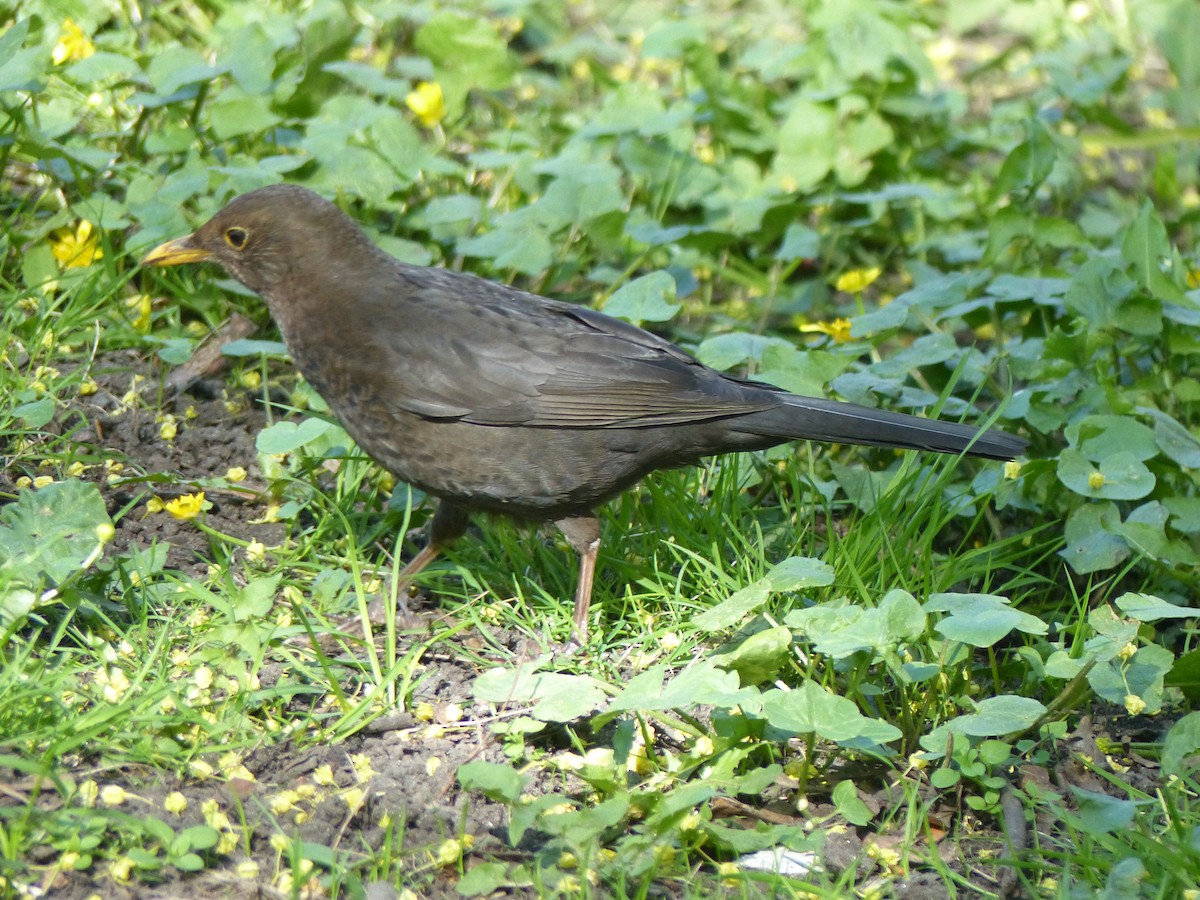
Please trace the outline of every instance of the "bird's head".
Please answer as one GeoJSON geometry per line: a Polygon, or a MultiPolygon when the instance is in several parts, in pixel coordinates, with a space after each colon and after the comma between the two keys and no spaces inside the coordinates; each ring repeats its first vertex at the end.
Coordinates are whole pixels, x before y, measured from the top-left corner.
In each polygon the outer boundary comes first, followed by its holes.
{"type": "Polygon", "coordinates": [[[249,288],[269,300],[289,285],[302,284],[332,262],[344,262],[339,257],[369,243],[355,224],[333,204],[303,186],[280,184],[259,189],[237,197],[192,234],[163,244],[152,250],[141,262],[146,266],[168,266],[199,262],[215,262],[249,288]]]}

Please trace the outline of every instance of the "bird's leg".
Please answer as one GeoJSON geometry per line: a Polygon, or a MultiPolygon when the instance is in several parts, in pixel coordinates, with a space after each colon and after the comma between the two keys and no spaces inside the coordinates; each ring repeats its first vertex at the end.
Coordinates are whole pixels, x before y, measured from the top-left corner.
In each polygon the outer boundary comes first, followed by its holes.
{"type": "Polygon", "coordinates": [[[429,536],[425,545],[419,552],[398,574],[397,592],[405,612],[407,613],[406,599],[409,586],[416,575],[437,558],[445,547],[452,543],[466,531],[469,523],[469,513],[465,508],[443,500],[439,504],[430,525],[429,536]]]}
{"type": "Polygon", "coordinates": [[[588,616],[595,568],[600,542],[600,527],[598,519],[593,516],[563,518],[557,521],[556,525],[579,556],[579,574],[574,607],[573,626],[575,634],[581,645],[586,643],[588,626],[588,616]]]}

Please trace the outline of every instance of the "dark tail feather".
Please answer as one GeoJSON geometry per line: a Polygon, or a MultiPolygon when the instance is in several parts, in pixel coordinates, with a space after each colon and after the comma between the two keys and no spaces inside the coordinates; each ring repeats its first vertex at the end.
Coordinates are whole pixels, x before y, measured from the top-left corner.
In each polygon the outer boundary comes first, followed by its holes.
{"type": "Polygon", "coordinates": [[[1024,451],[1028,443],[1025,439],[997,430],[984,431],[974,426],[902,414],[846,403],[793,395],[789,395],[782,406],[742,419],[743,426],[760,434],[794,440],[803,439],[852,444],[922,450],[954,454],[960,453],[1002,460],[1012,459],[1024,451]]]}

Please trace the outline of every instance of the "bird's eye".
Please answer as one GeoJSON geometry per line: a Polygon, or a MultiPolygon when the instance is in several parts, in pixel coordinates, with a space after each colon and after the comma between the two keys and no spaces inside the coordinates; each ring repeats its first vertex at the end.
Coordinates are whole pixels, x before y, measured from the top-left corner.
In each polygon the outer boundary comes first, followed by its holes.
{"type": "Polygon", "coordinates": [[[244,229],[237,227],[228,228],[224,235],[227,244],[232,248],[236,250],[241,250],[245,245],[248,239],[248,233],[244,229]]]}

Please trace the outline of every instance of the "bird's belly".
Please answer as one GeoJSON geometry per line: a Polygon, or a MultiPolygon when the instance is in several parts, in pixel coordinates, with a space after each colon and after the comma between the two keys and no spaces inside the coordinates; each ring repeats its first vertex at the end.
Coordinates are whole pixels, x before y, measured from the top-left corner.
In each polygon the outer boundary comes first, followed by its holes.
{"type": "Polygon", "coordinates": [[[531,519],[554,519],[587,512],[624,489],[655,466],[658,455],[634,434],[596,429],[533,428],[510,426],[483,426],[453,421],[432,421],[413,415],[392,415],[379,422],[342,421],[363,451],[401,480],[438,497],[449,499],[467,507],[531,519]]]}

